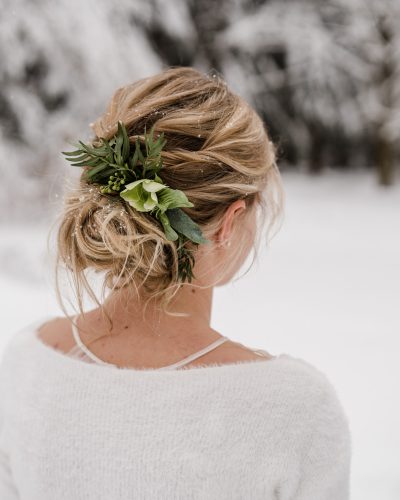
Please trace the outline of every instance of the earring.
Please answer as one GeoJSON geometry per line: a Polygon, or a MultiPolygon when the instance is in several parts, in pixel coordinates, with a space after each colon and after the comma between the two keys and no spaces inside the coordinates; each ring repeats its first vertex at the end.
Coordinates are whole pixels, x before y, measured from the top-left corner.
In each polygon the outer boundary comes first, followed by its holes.
{"type": "Polygon", "coordinates": [[[231,245],[231,240],[227,240],[224,242],[224,246],[226,247],[230,247],[231,245]]]}

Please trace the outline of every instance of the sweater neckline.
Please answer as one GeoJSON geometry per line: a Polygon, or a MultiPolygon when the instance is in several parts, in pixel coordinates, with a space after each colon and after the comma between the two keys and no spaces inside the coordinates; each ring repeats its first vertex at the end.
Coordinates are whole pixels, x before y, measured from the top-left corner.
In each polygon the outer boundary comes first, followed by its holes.
{"type": "Polygon", "coordinates": [[[272,359],[249,360],[226,363],[211,363],[189,368],[184,367],[176,370],[160,370],[156,368],[142,368],[120,367],[111,364],[101,365],[94,363],[88,363],[83,361],[69,356],[62,351],[56,349],[45,343],[39,338],[38,333],[40,326],[45,322],[53,318],[54,316],[47,315],[29,324],[18,333],[26,335],[31,344],[31,349],[35,349],[38,355],[52,363],[66,368],[71,367],[75,373],[79,370],[100,375],[100,374],[133,377],[140,375],[147,377],[172,377],[180,373],[184,373],[186,377],[191,375],[198,376],[210,374],[218,374],[235,371],[239,372],[245,369],[261,369],[274,366],[282,361],[286,359],[294,359],[289,354],[283,353],[277,355],[272,359]]]}

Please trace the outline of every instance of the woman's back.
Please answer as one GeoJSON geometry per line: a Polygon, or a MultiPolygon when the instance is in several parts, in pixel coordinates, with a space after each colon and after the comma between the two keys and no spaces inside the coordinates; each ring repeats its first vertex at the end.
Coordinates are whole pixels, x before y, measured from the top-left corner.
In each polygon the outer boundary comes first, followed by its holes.
{"type": "Polygon", "coordinates": [[[117,500],[136,498],[151,499],[311,499],[339,500],[348,499],[350,448],[348,421],[334,389],[324,374],[305,361],[283,354],[272,359],[212,365],[182,370],[123,369],[86,363],[69,357],[42,342],[36,333],[43,320],[17,333],[5,351],[1,367],[1,404],[0,451],[1,455],[0,498],[36,500],[79,498],[117,500]]]}

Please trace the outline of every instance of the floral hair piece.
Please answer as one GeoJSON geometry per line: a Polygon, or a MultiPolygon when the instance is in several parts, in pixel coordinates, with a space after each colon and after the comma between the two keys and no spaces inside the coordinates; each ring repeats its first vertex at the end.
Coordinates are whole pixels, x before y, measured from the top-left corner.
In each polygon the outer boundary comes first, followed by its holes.
{"type": "Polygon", "coordinates": [[[165,184],[159,174],[162,167],[162,161],[161,152],[166,143],[163,132],[155,139],[153,126],[149,133],[144,132],[143,140],[136,139],[134,145],[130,142],[125,125],[119,120],[117,133],[109,140],[103,138],[97,139],[90,145],[86,144],[79,140],[75,146],[77,150],[69,152],[62,152],[73,166],[86,167],[85,176],[87,182],[99,184],[101,193],[108,195],[117,195],[124,199],[130,206],[141,212],[148,212],[161,222],[167,241],[178,241],[178,272],[180,281],[192,282],[193,274],[194,257],[192,251],[184,246],[186,241],[190,240],[196,244],[209,243],[203,236],[200,228],[180,207],[194,207],[182,190],[172,189],[165,184]]]}

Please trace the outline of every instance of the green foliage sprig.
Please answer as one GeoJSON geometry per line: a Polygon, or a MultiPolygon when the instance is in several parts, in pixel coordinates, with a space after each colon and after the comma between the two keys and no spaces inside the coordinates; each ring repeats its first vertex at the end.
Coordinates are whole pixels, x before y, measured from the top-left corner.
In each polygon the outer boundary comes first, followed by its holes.
{"type": "Polygon", "coordinates": [[[138,211],[147,212],[155,216],[162,226],[167,240],[178,242],[177,250],[178,254],[178,271],[180,281],[192,282],[193,276],[194,257],[193,251],[184,246],[189,239],[196,244],[210,243],[203,236],[200,228],[180,207],[194,207],[183,191],[176,189],[172,189],[164,183],[159,175],[163,165],[161,153],[166,144],[163,132],[155,139],[153,126],[149,133],[144,132],[143,141],[137,138],[133,145],[130,141],[125,125],[119,121],[117,132],[110,140],[102,138],[89,145],[79,141],[75,146],[76,150],[69,152],[62,152],[73,166],[86,167],[85,176],[87,182],[100,184],[100,193],[112,195],[118,195],[138,211]]]}

